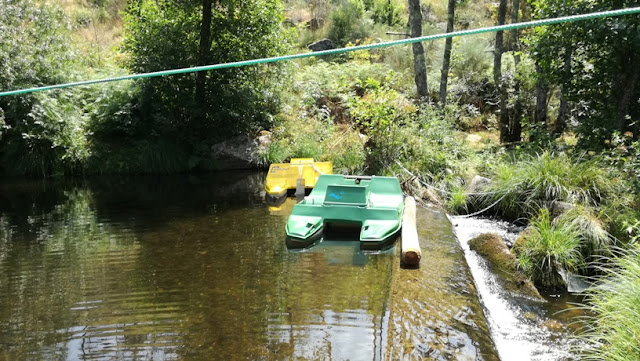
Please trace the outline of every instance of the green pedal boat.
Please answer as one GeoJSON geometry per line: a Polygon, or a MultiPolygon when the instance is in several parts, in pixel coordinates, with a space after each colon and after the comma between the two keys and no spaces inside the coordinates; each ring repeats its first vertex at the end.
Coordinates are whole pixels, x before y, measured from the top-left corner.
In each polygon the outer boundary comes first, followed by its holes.
{"type": "Polygon", "coordinates": [[[294,206],[286,225],[286,243],[288,248],[301,248],[308,247],[322,239],[325,228],[332,225],[340,226],[344,225],[359,227],[360,248],[374,250],[381,249],[393,242],[401,229],[404,204],[402,191],[398,179],[394,177],[326,175],[320,175],[311,193],[302,201],[294,206]]]}

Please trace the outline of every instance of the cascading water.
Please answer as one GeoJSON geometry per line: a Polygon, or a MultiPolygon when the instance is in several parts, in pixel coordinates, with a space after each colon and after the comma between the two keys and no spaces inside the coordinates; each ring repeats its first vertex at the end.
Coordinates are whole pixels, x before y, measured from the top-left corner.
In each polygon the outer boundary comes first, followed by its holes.
{"type": "Polygon", "coordinates": [[[450,216],[449,218],[462,248],[476,285],[479,297],[484,307],[492,338],[502,361],[546,360],[565,360],[578,358],[571,352],[577,341],[571,335],[569,320],[562,319],[570,315],[572,306],[568,304],[558,305],[563,302],[551,296],[548,304],[521,298],[514,298],[498,283],[495,275],[489,271],[486,261],[470,249],[468,241],[477,236],[486,233],[497,233],[508,243],[512,243],[517,236],[508,223],[485,219],[450,216]],[[565,314],[555,312],[559,309],[569,309],[565,314]]]}

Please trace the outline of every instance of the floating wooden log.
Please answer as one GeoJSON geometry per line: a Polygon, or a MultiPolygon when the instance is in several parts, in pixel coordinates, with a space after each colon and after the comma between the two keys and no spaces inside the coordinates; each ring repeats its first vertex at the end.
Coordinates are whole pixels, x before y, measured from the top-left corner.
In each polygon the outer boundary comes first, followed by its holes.
{"type": "Polygon", "coordinates": [[[421,252],[417,230],[416,223],[416,203],[414,198],[406,195],[404,203],[404,211],[401,235],[402,240],[401,243],[401,262],[404,267],[418,267],[421,257],[421,252]]]}

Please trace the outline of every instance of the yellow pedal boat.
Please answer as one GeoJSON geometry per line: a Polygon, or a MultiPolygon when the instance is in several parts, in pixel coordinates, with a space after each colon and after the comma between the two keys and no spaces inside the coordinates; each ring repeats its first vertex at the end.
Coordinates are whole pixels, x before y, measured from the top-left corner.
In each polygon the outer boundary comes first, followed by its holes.
{"type": "Polygon", "coordinates": [[[314,187],[319,176],[323,174],[332,174],[333,167],[331,162],[315,162],[313,158],[292,158],[290,163],[275,163],[270,165],[265,184],[266,197],[267,203],[276,203],[286,197],[288,191],[295,191],[295,193],[304,193],[305,191],[314,187]]]}

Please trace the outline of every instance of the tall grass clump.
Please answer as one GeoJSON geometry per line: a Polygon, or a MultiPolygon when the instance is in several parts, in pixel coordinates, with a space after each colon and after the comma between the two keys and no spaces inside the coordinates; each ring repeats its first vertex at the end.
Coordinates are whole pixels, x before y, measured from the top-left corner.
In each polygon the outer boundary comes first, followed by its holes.
{"type": "Polygon", "coordinates": [[[566,212],[559,217],[563,222],[568,223],[577,230],[580,240],[580,249],[583,256],[586,259],[593,255],[602,255],[610,252],[609,247],[612,245],[614,238],[607,232],[605,223],[595,214],[594,208],[581,205],[577,205],[566,212]]]}
{"type": "Polygon", "coordinates": [[[446,201],[446,207],[448,211],[457,214],[464,213],[468,212],[468,198],[466,193],[464,187],[458,185],[454,185],[451,189],[446,201]]]}
{"type": "Polygon", "coordinates": [[[551,151],[545,151],[535,155],[529,155],[520,161],[501,163],[495,167],[493,180],[488,189],[489,194],[486,199],[487,204],[500,200],[496,208],[505,218],[516,219],[536,212],[538,208],[551,209],[552,205],[558,201],[596,206],[600,204],[617,189],[618,181],[610,175],[597,159],[587,159],[583,157],[574,158],[562,153],[555,153],[551,151]]]}
{"type": "Polygon", "coordinates": [[[607,275],[601,281],[598,286],[593,288],[588,295],[588,307],[595,315],[587,324],[587,331],[584,335],[589,347],[585,347],[581,359],[586,360],[600,360],[623,361],[639,360],[640,356],[640,249],[636,248],[629,251],[623,256],[618,257],[613,260],[616,267],[607,269],[607,275]]]}
{"type": "Polygon", "coordinates": [[[580,251],[580,233],[576,225],[570,221],[560,218],[553,222],[548,209],[540,209],[538,215],[531,221],[529,230],[521,242],[516,242],[514,250],[518,258],[519,268],[532,279],[537,286],[549,289],[557,289],[562,287],[562,281],[559,274],[561,269],[572,271],[578,270],[582,265],[584,260],[580,251]]]}

